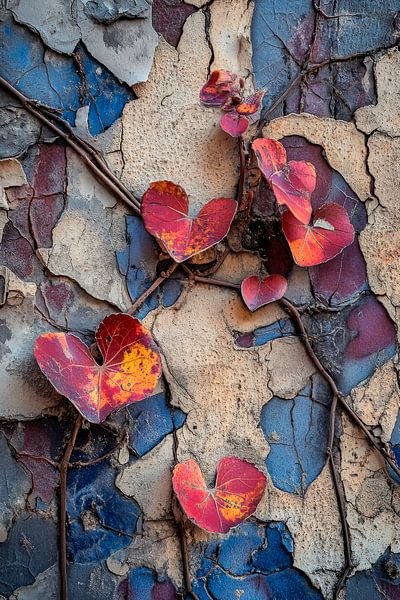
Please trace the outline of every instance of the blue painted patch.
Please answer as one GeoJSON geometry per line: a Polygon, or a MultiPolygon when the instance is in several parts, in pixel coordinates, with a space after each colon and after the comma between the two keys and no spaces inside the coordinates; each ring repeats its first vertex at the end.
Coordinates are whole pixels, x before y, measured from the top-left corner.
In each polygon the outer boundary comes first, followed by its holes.
{"type": "MultiPolygon", "coordinates": [[[[340,4],[332,0],[324,0],[322,9],[329,15],[347,14],[346,18],[326,19],[319,15],[314,38],[316,16],[312,0],[256,0],[252,24],[253,66],[257,87],[267,89],[264,104],[268,109],[298,76],[308,58],[314,64],[336,57],[344,57],[357,53],[370,52],[395,45],[398,37],[396,14],[400,9],[400,0],[366,0],[360,10],[360,0],[341,0],[340,4]],[[307,55],[312,44],[312,54],[307,55]]],[[[373,75],[368,72],[361,57],[347,62],[338,63],[333,69],[327,66],[307,77],[301,98],[299,85],[295,86],[273,115],[302,111],[318,115],[350,120],[355,109],[375,102],[373,75]]]]}
{"type": "Polygon", "coordinates": [[[397,600],[400,596],[400,554],[396,554],[387,549],[384,554],[380,557],[370,570],[358,572],[348,580],[347,587],[346,600],[397,600]]]}
{"type": "Polygon", "coordinates": [[[166,435],[172,433],[173,430],[182,426],[186,419],[186,415],[180,410],[175,408],[171,411],[166,402],[166,398],[165,391],[140,402],[130,405],[127,410],[130,416],[128,429],[129,435],[128,447],[136,454],[141,457],[151,450],[163,440],[166,435]]]}
{"type": "Polygon", "coordinates": [[[320,592],[314,588],[303,573],[293,567],[293,541],[285,523],[271,523],[264,525],[251,522],[246,522],[239,526],[226,538],[218,542],[212,542],[205,548],[204,557],[193,584],[193,588],[201,600],[225,600],[229,598],[239,598],[243,600],[307,600],[322,599],[320,592]]]}
{"type": "Polygon", "coordinates": [[[295,327],[291,319],[283,318],[269,325],[262,327],[256,329],[252,332],[241,333],[237,332],[235,336],[235,342],[237,346],[244,348],[264,345],[265,344],[276,339],[296,335],[295,327]]]}
{"type": "Polygon", "coordinates": [[[370,377],[378,367],[385,363],[396,354],[397,346],[394,325],[382,304],[372,295],[361,296],[357,302],[337,313],[323,312],[304,317],[304,322],[312,341],[314,350],[323,364],[332,375],[342,393],[346,395],[355,387],[370,377]]]}
{"type": "Polygon", "coordinates": [[[135,532],[141,508],[134,501],[123,496],[115,486],[116,470],[110,467],[109,461],[103,461],[92,466],[69,470],[68,481],[67,508],[70,519],[70,524],[68,542],[68,548],[70,559],[77,563],[87,563],[107,558],[114,552],[129,545],[135,532]]]}
{"type": "Polygon", "coordinates": [[[146,567],[139,567],[130,572],[127,579],[120,584],[117,600],[177,600],[178,596],[175,588],[171,581],[168,577],[160,577],[153,571],[146,567]]]}
{"type": "Polygon", "coordinates": [[[0,21],[0,74],[27,96],[61,111],[61,117],[74,126],[77,109],[83,106],[89,106],[89,130],[92,135],[101,133],[121,116],[123,108],[127,102],[136,98],[129,86],[122,84],[103,66],[89,55],[82,45],[78,47],[76,53],[83,68],[84,75],[80,75],[73,57],[61,55],[45,47],[40,38],[27,28],[14,22],[11,16],[2,15],[0,21]]]}
{"type": "Polygon", "coordinates": [[[303,495],[309,486],[321,472],[326,460],[326,450],[329,427],[329,409],[331,394],[327,385],[319,375],[313,377],[312,384],[305,387],[295,398],[290,400],[274,397],[263,407],[260,419],[260,426],[270,446],[270,452],[266,460],[268,472],[275,486],[284,491],[303,495]]]}
{"type": "Polygon", "coordinates": [[[15,589],[32,584],[35,580],[38,574],[46,570],[56,562],[57,552],[57,526],[51,518],[46,518],[25,512],[19,518],[12,528],[5,543],[0,544],[0,593],[8,597],[15,589]]]}
{"type": "MultiPolygon", "coordinates": [[[[127,236],[127,246],[124,250],[116,252],[117,261],[120,272],[126,277],[128,292],[133,303],[138,299],[144,291],[148,289],[157,276],[157,268],[160,249],[153,237],[147,233],[142,220],[135,216],[126,216],[127,236]]],[[[152,293],[135,313],[136,318],[142,319],[151,311],[158,307],[161,302],[164,307],[170,307],[178,300],[182,291],[182,283],[172,277],[152,293]]]]}

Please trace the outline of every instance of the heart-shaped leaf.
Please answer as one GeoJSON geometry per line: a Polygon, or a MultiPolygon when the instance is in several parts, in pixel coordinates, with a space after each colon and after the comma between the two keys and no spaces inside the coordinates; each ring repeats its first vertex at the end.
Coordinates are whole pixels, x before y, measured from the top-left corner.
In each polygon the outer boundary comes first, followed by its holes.
{"type": "Polygon", "coordinates": [[[227,133],[233,137],[239,137],[247,130],[249,122],[247,117],[239,115],[234,111],[228,112],[222,116],[220,123],[222,129],[227,133]]]}
{"type": "Polygon", "coordinates": [[[103,359],[101,366],[96,362],[89,349],[77,336],[67,333],[48,333],[40,335],[35,343],[34,354],[40,368],[58,392],[69,399],[86,419],[94,423],[102,422],[111,412],[129,404],[142,400],[154,391],[161,373],[161,363],[157,349],[149,331],[136,319],[126,314],[112,314],[103,320],[96,333],[96,342],[103,359]]]}
{"type": "Polygon", "coordinates": [[[221,106],[227,102],[236,89],[235,83],[237,78],[236,74],[230,72],[225,70],[213,70],[206,84],[202,87],[199,95],[202,103],[208,106],[221,106]]]}
{"type": "Polygon", "coordinates": [[[316,173],[314,165],[308,162],[300,161],[287,161],[286,151],[282,144],[276,140],[260,138],[253,142],[252,147],[256,155],[259,167],[261,171],[269,183],[275,195],[278,204],[282,205],[286,205],[293,215],[300,221],[305,224],[309,223],[312,211],[311,202],[311,195],[315,188],[316,182],[316,173]]]}
{"type": "Polygon", "coordinates": [[[237,209],[237,204],[235,200],[226,198],[219,198],[209,201],[201,210],[194,219],[188,215],[189,204],[187,195],[181,187],[169,181],[159,181],[150,184],[149,188],[143,196],[141,210],[146,229],[163,243],[167,251],[176,262],[182,262],[190,257],[211,247],[223,239],[228,232],[237,209]]]}
{"type": "Polygon", "coordinates": [[[338,255],[341,251],[352,243],[354,239],[354,229],[349,219],[347,211],[341,206],[334,203],[324,205],[314,213],[313,225],[306,225],[298,220],[288,210],[283,214],[282,221],[283,231],[291,249],[295,262],[300,266],[314,266],[328,261],[338,255]]]}
{"type": "Polygon", "coordinates": [[[279,299],[283,297],[287,289],[287,280],[283,276],[276,274],[270,275],[261,280],[257,275],[250,276],[243,280],[241,286],[241,292],[243,300],[250,311],[254,311],[263,306],[279,299]]]}
{"type": "Polygon", "coordinates": [[[189,460],[176,466],[173,473],[173,487],[176,495],[186,515],[200,527],[205,530],[211,532],[225,533],[242,522],[254,512],[264,493],[266,482],[265,476],[251,463],[234,457],[226,457],[219,461],[215,489],[208,489],[198,463],[193,460],[189,460]]]}

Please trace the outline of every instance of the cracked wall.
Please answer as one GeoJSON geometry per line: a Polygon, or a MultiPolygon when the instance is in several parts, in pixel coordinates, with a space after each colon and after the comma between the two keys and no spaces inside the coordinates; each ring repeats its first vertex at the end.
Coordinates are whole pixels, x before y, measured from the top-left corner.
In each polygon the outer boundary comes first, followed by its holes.
{"type": "MultiPolygon", "coordinates": [[[[228,246],[231,251],[216,275],[235,284],[261,269],[288,276],[288,297],[298,307],[308,306],[303,318],[316,353],[360,416],[400,459],[400,427],[397,340],[400,304],[398,198],[399,126],[399,1],[322,0],[319,7],[313,1],[192,0],[42,2],[37,7],[24,0],[5,0],[0,3],[0,76],[38,103],[52,108],[93,150],[138,198],[153,180],[169,178],[186,189],[196,210],[212,197],[235,196],[239,173],[237,143],[219,128],[219,112],[200,105],[197,93],[213,68],[230,69],[243,75],[247,91],[265,87],[264,111],[268,118],[263,134],[283,141],[289,158],[314,162],[318,175],[313,208],[334,200],[348,210],[357,233],[355,242],[329,264],[304,270],[294,266],[281,234],[270,224],[271,198],[263,183],[257,188],[247,230],[233,229],[228,239],[193,262],[201,269],[211,267],[228,246]]],[[[325,453],[331,394],[311,363],[287,314],[274,304],[249,314],[235,291],[183,282],[175,273],[136,313],[150,329],[161,349],[164,377],[153,397],[110,416],[103,425],[83,425],[71,461],[94,463],[68,472],[68,573],[71,598],[175,600],[183,597],[182,567],[169,474],[174,460],[196,459],[211,483],[220,457],[234,455],[255,463],[267,476],[267,491],[254,516],[227,536],[209,535],[188,523],[189,560],[194,589],[200,600],[330,599],[344,563],[340,518],[325,453]]],[[[59,475],[54,463],[60,459],[74,417],[72,408],[50,388],[33,362],[32,343],[44,331],[71,331],[90,344],[99,321],[108,314],[129,308],[166,265],[139,218],[96,178],[72,148],[0,88],[0,448],[0,597],[13,600],[58,599],[57,518],[59,475]]],[[[379,458],[347,417],[339,415],[335,445],[352,541],[354,566],[341,600],[397,598],[400,588],[400,488],[388,479],[379,458]]]]}

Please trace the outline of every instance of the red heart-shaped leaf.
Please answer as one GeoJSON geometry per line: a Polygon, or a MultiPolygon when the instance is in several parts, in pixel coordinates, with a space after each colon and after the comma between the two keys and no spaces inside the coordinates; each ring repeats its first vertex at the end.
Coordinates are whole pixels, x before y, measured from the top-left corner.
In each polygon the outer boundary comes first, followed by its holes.
{"type": "Polygon", "coordinates": [[[226,457],[219,461],[215,489],[208,489],[198,463],[193,460],[189,460],[176,466],[173,473],[173,487],[176,495],[186,515],[200,527],[206,531],[218,533],[225,533],[242,522],[254,512],[264,493],[266,484],[266,478],[254,465],[246,461],[233,457],[226,457]]]}
{"type": "Polygon", "coordinates": [[[254,311],[263,306],[279,299],[283,297],[287,289],[287,280],[283,276],[276,274],[270,275],[261,280],[257,275],[250,276],[243,280],[241,286],[241,292],[243,300],[250,311],[254,311]]]}
{"type": "Polygon", "coordinates": [[[235,84],[237,77],[235,74],[224,70],[213,70],[206,84],[202,87],[199,95],[202,103],[209,106],[221,106],[228,101],[232,93],[237,89],[235,84]]]}
{"type": "Polygon", "coordinates": [[[301,266],[314,266],[328,261],[338,255],[341,251],[352,243],[354,239],[354,229],[349,219],[347,211],[341,206],[334,203],[324,205],[314,213],[313,225],[306,225],[298,220],[288,210],[283,214],[282,221],[283,231],[291,249],[295,262],[301,266]]]}
{"type": "Polygon", "coordinates": [[[46,333],[39,336],[35,343],[34,354],[40,368],[58,392],[69,399],[86,419],[94,423],[102,422],[111,412],[129,404],[142,400],[154,391],[161,373],[161,363],[157,349],[149,331],[136,319],[126,314],[113,314],[103,320],[96,333],[96,342],[103,359],[101,366],[96,362],[87,346],[77,336],[67,333],[46,333]]]}
{"type": "Polygon", "coordinates": [[[261,171],[269,183],[275,195],[278,204],[287,206],[288,208],[298,220],[305,224],[309,223],[312,211],[311,202],[311,195],[315,188],[316,182],[316,172],[314,167],[311,163],[302,161],[287,161],[286,151],[282,144],[276,140],[259,138],[253,142],[252,146],[257,158],[258,164],[261,171]]]}
{"type": "Polygon", "coordinates": [[[222,116],[220,123],[222,129],[227,133],[233,137],[239,137],[247,130],[249,122],[246,116],[241,116],[233,111],[232,112],[228,112],[222,116]]]}
{"type": "Polygon", "coordinates": [[[143,219],[147,231],[163,242],[167,251],[176,262],[182,262],[190,257],[211,247],[223,239],[228,232],[237,209],[237,203],[234,199],[220,198],[211,200],[203,207],[194,219],[188,215],[189,204],[187,195],[181,187],[169,181],[153,182],[143,196],[141,208],[143,219]]]}

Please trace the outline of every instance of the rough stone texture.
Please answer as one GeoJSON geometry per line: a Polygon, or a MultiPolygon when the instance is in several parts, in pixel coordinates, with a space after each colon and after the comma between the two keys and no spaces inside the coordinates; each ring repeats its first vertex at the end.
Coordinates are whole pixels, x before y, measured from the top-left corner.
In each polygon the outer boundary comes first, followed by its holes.
{"type": "MultiPolygon", "coordinates": [[[[5,73],[30,96],[56,107],[82,137],[102,154],[110,167],[139,198],[152,180],[170,179],[186,188],[195,211],[213,196],[235,196],[238,176],[238,144],[219,129],[220,110],[201,106],[197,95],[212,68],[232,69],[245,77],[247,91],[253,90],[251,52],[259,79],[267,88],[267,107],[298,73],[314,31],[312,62],[356,52],[369,54],[323,67],[294,88],[274,114],[283,115],[264,127],[264,134],[282,140],[292,159],[316,160],[320,173],[314,205],[334,196],[335,186],[355,225],[364,257],[355,246],[335,265],[341,276],[323,287],[317,283],[330,269],[325,264],[319,272],[293,267],[291,260],[274,262],[270,244],[275,232],[262,227],[270,208],[268,190],[257,192],[246,241],[227,257],[215,276],[236,283],[249,275],[278,264],[289,277],[288,297],[297,305],[311,305],[303,317],[320,358],[349,393],[348,400],[381,440],[400,448],[399,390],[393,325],[378,300],[382,302],[397,326],[400,318],[398,172],[399,154],[399,50],[386,50],[397,41],[399,0],[368,3],[361,17],[355,1],[320,3],[330,18],[316,15],[311,2],[224,0],[154,1],[153,16],[160,38],[152,31],[149,3],[91,1],[51,4],[9,0],[0,24],[8,33],[3,48],[5,73]],[[337,282],[350,263],[361,271],[354,289],[333,300],[337,282]],[[117,79],[135,85],[134,93],[117,79]]],[[[71,460],[93,461],[110,452],[108,459],[70,472],[68,490],[70,595],[85,600],[118,600],[133,593],[166,600],[182,587],[182,569],[170,480],[176,428],[178,460],[197,459],[212,486],[219,458],[233,454],[254,462],[267,476],[267,491],[253,519],[227,536],[209,535],[187,523],[191,575],[201,599],[230,600],[228,589],[237,597],[260,600],[262,577],[280,579],[279,598],[330,599],[344,562],[339,515],[330,473],[324,462],[330,394],[322,386],[287,314],[276,304],[250,314],[235,291],[171,280],[143,306],[140,315],[160,345],[166,382],[153,397],[111,417],[103,427],[84,425],[71,460]],[[251,560],[273,548],[276,562],[252,571],[251,560]],[[267,534],[279,530],[283,538],[278,546],[267,534]],[[127,432],[119,447],[119,433],[127,432]]],[[[0,489],[0,553],[7,576],[0,576],[0,593],[13,600],[58,599],[59,587],[55,535],[58,474],[50,463],[16,455],[23,450],[57,462],[73,420],[66,403],[50,390],[33,362],[32,346],[41,331],[73,331],[90,344],[99,321],[108,313],[129,308],[141,285],[147,286],[165,265],[139,221],[95,180],[84,164],[6,95],[0,96],[0,233],[0,464],[4,482],[0,489]],[[28,555],[22,535],[36,548],[42,545],[42,529],[47,536],[45,552],[28,555]]],[[[352,539],[355,569],[348,587],[348,600],[387,600],[374,587],[383,561],[399,559],[400,494],[357,429],[343,416],[337,419],[336,444],[352,539]]],[[[396,597],[400,582],[393,565],[382,587],[396,597]]],[[[224,244],[194,261],[198,268],[206,268],[224,248],[224,244]]]]}
{"type": "Polygon", "coordinates": [[[76,280],[79,285],[95,298],[106,301],[122,309],[127,308],[129,303],[124,280],[115,270],[115,251],[122,248],[125,236],[124,211],[123,206],[117,205],[112,195],[99,184],[93,176],[74,153],[67,151],[68,159],[68,193],[70,200],[59,222],[53,231],[53,247],[49,250],[43,248],[40,252],[46,265],[53,274],[66,276],[76,280]],[[91,261],[87,262],[87,253],[82,249],[86,249],[91,255],[91,261]],[[91,266],[96,264],[96,270],[91,266]]]}
{"type": "Polygon", "coordinates": [[[231,197],[234,193],[237,180],[237,143],[219,128],[220,111],[201,106],[198,95],[200,88],[207,78],[208,68],[223,67],[247,74],[250,66],[250,47],[248,37],[248,25],[252,10],[246,9],[247,1],[234,2],[235,10],[229,9],[222,3],[215,3],[211,9],[211,25],[214,21],[214,11],[217,11],[216,25],[210,27],[210,42],[213,48],[218,48],[218,62],[209,65],[213,58],[205,33],[205,15],[200,11],[193,14],[186,21],[178,47],[174,49],[162,39],[156,52],[154,67],[147,83],[134,87],[139,99],[126,107],[122,120],[124,132],[122,143],[122,151],[125,163],[122,178],[139,198],[147,188],[149,182],[164,179],[171,180],[180,185],[187,191],[194,206],[198,208],[213,197],[231,197]],[[145,164],[146,177],[142,177],[145,164]],[[238,23],[242,23],[238,31],[238,23]]]}
{"type": "Polygon", "coordinates": [[[5,189],[11,187],[20,186],[26,183],[26,177],[21,165],[17,160],[13,159],[0,161],[0,209],[8,209],[9,207],[6,196],[5,189]]]}
{"type": "Polygon", "coordinates": [[[2,391],[2,399],[0,407],[0,413],[2,417],[14,417],[31,418],[40,414],[44,409],[58,404],[59,399],[52,389],[43,379],[33,357],[33,345],[36,338],[41,332],[49,329],[49,325],[40,320],[34,310],[34,298],[37,287],[32,283],[24,283],[9,271],[6,301],[2,307],[0,317],[2,342],[0,354],[1,358],[0,383],[2,391]]]}

